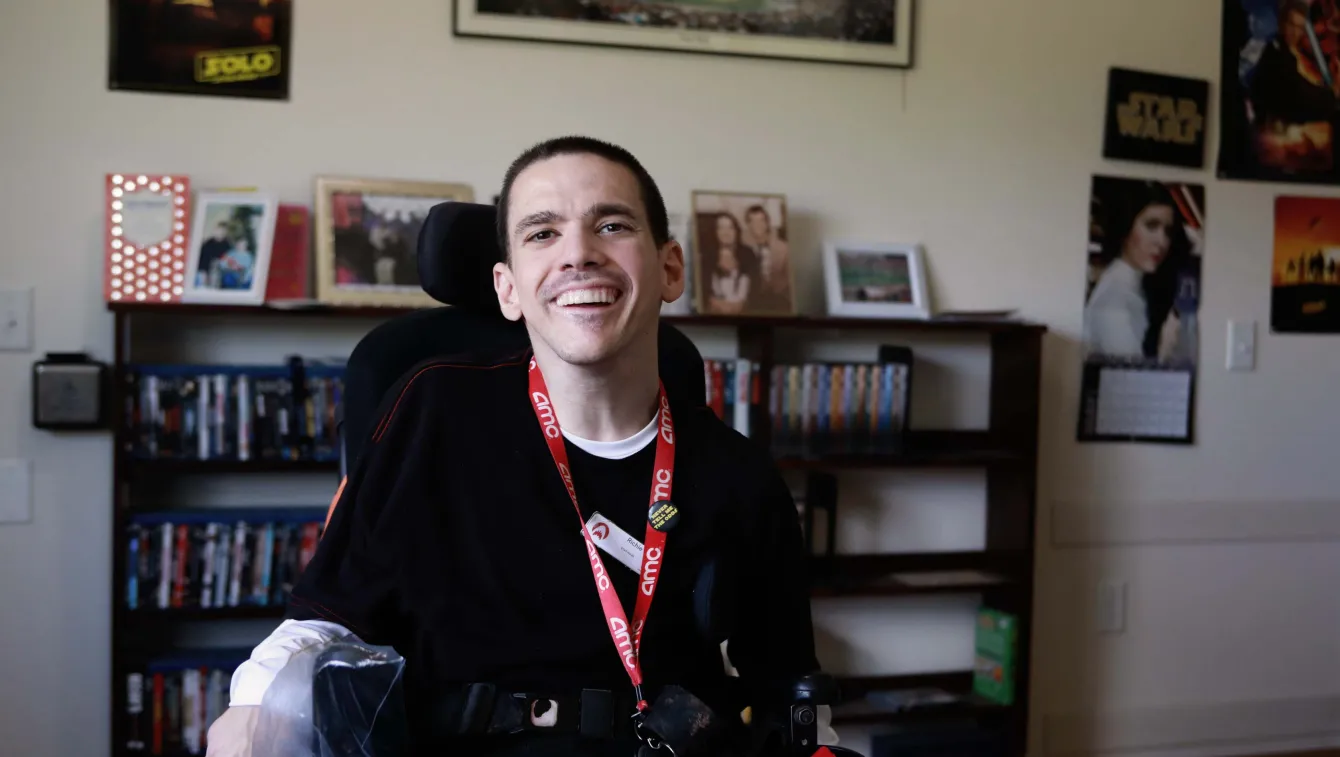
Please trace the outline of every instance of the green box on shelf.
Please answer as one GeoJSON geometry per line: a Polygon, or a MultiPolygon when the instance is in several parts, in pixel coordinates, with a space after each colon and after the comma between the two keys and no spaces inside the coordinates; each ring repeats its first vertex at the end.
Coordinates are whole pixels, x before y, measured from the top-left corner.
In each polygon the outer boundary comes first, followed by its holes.
{"type": "Polygon", "coordinates": [[[1013,615],[989,608],[982,608],[978,611],[975,635],[975,655],[973,685],[973,693],[1001,705],[1013,705],[1015,688],[1017,656],[1017,633],[1018,621],[1013,615]]]}

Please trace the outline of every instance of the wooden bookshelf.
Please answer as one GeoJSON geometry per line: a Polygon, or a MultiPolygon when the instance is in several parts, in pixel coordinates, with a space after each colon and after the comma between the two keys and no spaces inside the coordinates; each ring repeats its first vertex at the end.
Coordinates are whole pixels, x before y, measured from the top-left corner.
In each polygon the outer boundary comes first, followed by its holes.
{"type": "MultiPolygon", "coordinates": [[[[1005,707],[973,696],[971,670],[896,676],[853,676],[840,679],[845,702],[834,709],[834,724],[878,727],[945,719],[984,724],[1003,730],[1009,755],[1020,757],[1026,753],[1032,636],[1034,545],[1039,396],[1043,326],[1006,320],[904,320],[809,317],[675,316],[663,318],[691,335],[698,328],[734,331],[742,358],[756,362],[765,375],[796,336],[813,339],[831,335],[886,341],[885,335],[913,334],[922,339],[975,335],[984,338],[991,352],[988,427],[976,430],[917,430],[907,433],[897,454],[784,456],[776,460],[783,470],[826,474],[847,470],[948,469],[983,470],[986,476],[986,544],[981,551],[851,555],[815,559],[811,594],[817,598],[862,597],[876,601],[926,595],[979,595],[982,603],[1019,617],[1014,703],[1005,707]],[[889,707],[886,693],[938,688],[957,697],[952,705],[889,707]]],[[[200,475],[311,474],[330,476],[332,491],[338,480],[337,460],[250,460],[134,459],[123,452],[122,421],[117,406],[114,468],[112,682],[112,734],[115,756],[125,755],[126,673],[179,624],[278,620],[284,608],[276,606],[165,610],[126,610],[123,601],[126,573],[125,530],[131,516],[144,509],[137,499],[137,482],[200,475]]],[[[233,319],[274,320],[279,324],[296,324],[299,319],[366,321],[369,329],[380,321],[412,311],[397,308],[118,304],[109,305],[116,333],[114,374],[119,382],[131,360],[137,322],[151,322],[154,333],[191,319],[226,327],[233,319]]],[[[768,423],[756,424],[758,443],[770,446],[768,423]]],[[[768,408],[769,381],[761,381],[761,408],[768,408]]]]}

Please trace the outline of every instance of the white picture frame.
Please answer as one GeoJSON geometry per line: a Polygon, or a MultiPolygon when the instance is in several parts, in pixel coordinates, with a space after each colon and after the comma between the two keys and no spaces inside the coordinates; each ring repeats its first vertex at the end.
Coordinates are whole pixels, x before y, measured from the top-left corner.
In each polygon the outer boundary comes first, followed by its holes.
{"type": "Polygon", "coordinates": [[[840,317],[907,319],[925,320],[933,317],[925,274],[922,246],[915,244],[866,242],[850,240],[835,240],[824,243],[823,262],[828,315],[840,317]],[[869,275],[891,277],[888,282],[877,282],[854,288],[850,278],[863,270],[869,275]],[[872,266],[893,263],[892,269],[887,271],[871,270],[872,266]]]}
{"type": "Polygon", "coordinates": [[[255,191],[207,191],[198,193],[195,202],[185,266],[183,302],[201,304],[264,305],[279,203],[277,196],[271,193],[255,191]]]}

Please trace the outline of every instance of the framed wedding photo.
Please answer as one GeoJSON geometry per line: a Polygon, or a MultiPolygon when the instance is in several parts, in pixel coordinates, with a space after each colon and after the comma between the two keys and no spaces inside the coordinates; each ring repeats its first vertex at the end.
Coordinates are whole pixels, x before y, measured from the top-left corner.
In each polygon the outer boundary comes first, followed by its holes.
{"type": "Polygon", "coordinates": [[[454,3],[453,32],[457,37],[478,37],[670,51],[909,69],[913,64],[914,0],[683,0],[631,3],[621,0],[447,0],[454,3]]]}
{"type": "Polygon", "coordinates": [[[787,199],[781,194],[708,191],[693,191],[692,196],[692,258],[689,269],[695,273],[692,288],[696,313],[707,315],[742,315],[749,316],[794,315],[796,311],[793,270],[788,239],[787,199]]]}
{"type": "Polygon", "coordinates": [[[474,192],[469,186],[455,183],[327,177],[316,178],[315,224],[316,296],[319,301],[336,306],[417,308],[438,305],[422,288],[417,269],[417,245],[419,232],[432,207],[447,201],[474,202],[474,192]]]}
{"type": "Polygon", "coordinates": [[[184,302],[259,306],[264,303],[274,234],[278,211],[278,200],[275,195],[262,192],[224,192],[200,192],[196,198],[186,265],[184,302]]]}
{"type": "Polygon", "coordinates": [[[824,245],[823,260],[827,304],[829,315],[847,317],[929,319],[931,312],[920,245],[907,244],[831,242],[824,245]]]}

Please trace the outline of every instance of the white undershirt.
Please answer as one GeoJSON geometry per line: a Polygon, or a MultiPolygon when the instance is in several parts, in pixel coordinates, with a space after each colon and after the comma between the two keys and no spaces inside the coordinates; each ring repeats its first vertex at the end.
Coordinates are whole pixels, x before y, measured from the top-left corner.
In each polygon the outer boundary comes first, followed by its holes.
{"type": "Polygon", "coordinates": [[[652,420],[641,430],[634,435],[621,440],[608,442],[588,440],[577,436],[565,430],[562,432],[565,439],[575,446],[592,455],[608,459],[624,459],[642,450],[656,437],[657,415],[653,415],[652,420]]]}

